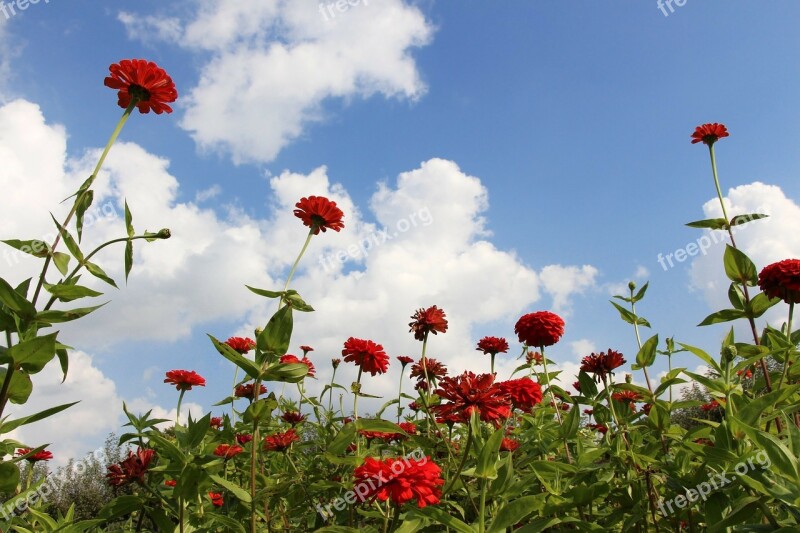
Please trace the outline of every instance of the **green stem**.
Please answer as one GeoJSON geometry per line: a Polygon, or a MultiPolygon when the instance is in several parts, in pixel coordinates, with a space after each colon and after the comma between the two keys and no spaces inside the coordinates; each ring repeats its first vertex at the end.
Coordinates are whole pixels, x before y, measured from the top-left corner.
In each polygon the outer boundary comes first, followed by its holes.
{"type": "Polygon", "coordinates": [[[10,384],[14,373],[16,369],[13,365],[9,364],[7,372],[1,388],[0,389],[0,417],[2,417],[5,407],[8,401],[10,384]]]}
{"type": "Polygon", "coordinates": [[[333,371],[330,384],[329,391],[329,399],[328,408],[329,416],[332,420],[333,416],[332,407],[332,398],[334,381],[337,368],[334,368],[333,371]]]}
{"type": "MultiPolygon", "coordinates": [[[[354,415],[354,424],[356,424],[356,428],[358,428],[358,423],[359,423],[357,406],[360,393],[360,382],[363,370],[360,366],[358,374],[357,380],[354,392],[354,405],[353,409],[354,415]]],[[[357,457],[360,457],[360,443],[361,439],[358,431],[357,430],[355,435],[357,448],[357,457]]]]}
{"type": "Polygon", "coordinates": [[[495,358],[496,354],[495,353],[491,353],[491,367],[490,365],[491,374],[493,375],[495,374],[494,369],[495,358]]]}
{"type": "MultiPolygon", "coordinates": [[[[563,425],[560,406],[557,402],[554,394],[550,385],[550,378],[547,366],[547,359],[544,346],[540,347],[540,351],[544,368],[544,373],[548,390],[556,413],[556,417],[563,434],[563,425]]],[[[573,463],[566,435],[564,437],[565,453],[569,464],[573,463]]]]}
{"type": "MultiPolygon", "coordinates": [[[[788,351],[784,362],[784,366],[780,381],[779,382],[777,387],[779,390],[782,386],[788,375],[788,371],[790,362],[791,351],[788,351]]],[[[794,306],[794,302],[789,303],[789,313],[787,327],[787,336],[791,345],[792,329],[793,316],[794,306]]]]}
{"type": "Polygon", "coordinates": [[[472,424],[469,422],[468,427],[467,442],[465,448],[464,453],[458,466],[456,473],[445,488],[442,493],[442,497],[449,493],[456,481],[460,476],[467,458],[469,454],[473,436],[472,429],[472,424]]]}
{"type": "Polygon", "coordinates": [[[176,426],[180,424],[180,413],[182,401],[185,393],[186,392],[183,388],[180,392],[176,413],[176,426]]]}
{"type": "Polygon", "coordinates": [[[397,423],[399,424],[402,411],[402,407],[401,403],[402,399],[402,385],[405,366],[402,366],[401,373],[398,394],[397,419],[397,423]]]}
{"type": "Polygon", "coordinates": [[[487,489],[487,484],[485,478],[481,478],[481,483],[480,481],[481,489],[480,505],[479,514],[479,533],[485,533],[485,512],[487,489]]]}
{"type": "MultiPolygon", "coordinates": [[[[283,291],[284,293],[289,289],[289,285],[298,266],[300,261],[304,254],[314,234],[314,227],[312,226],[305,241],[303,246],[294,263],[288,275],[283,291]]],[[[281,309],[283,302],[283,296],[279,300],[279,304],[278,308],[281,309]]]]}
{"type": "Polygon", "coordinates": [[[709,145],[710,158],[711,160],[712,171],[716,189],[722,210],[723,216],[728,227],[730,220],[728,216],[726,207],[725,206],[718,176],[715,154],[714,146],[713,143],[709,145]]]}
{"type": "MultiPolygon", "coordinates": [[[[638,316],[636,321],[634,319],[634,327],[638,348],[640,351],[642,347],[638,324],[638,316]]],[[[644,373],[646,380],[647,387],[652,397],[653,391],[649,375],[646,366],[643,366],[642,369],[644,373]]],[[[633,303],[634,289],[630,289],[631,297],[631,309],[634,316],[636,316],[635,305],[635,301],[633,303]]]]}
{"type": "MultiPolygon", "coordinates": [[[[68,224],[76,213],[77,209],[84,197],[88,192],[93,182],[96,178],[112,146],[116,141],[122,129],[132,112],[138,102],[138,98],[134,97],[119,120],[106,145],[91,176],[78,194],[74,204],[61,226],[66,229],[68,224]]],[[[46,257],[44,265],[39,277],[32,301],[33,305],[35,305],[39,297],[52,256],[60,242],[61,237],[59,232],[51,245],[50,254],[46,257]]]]}

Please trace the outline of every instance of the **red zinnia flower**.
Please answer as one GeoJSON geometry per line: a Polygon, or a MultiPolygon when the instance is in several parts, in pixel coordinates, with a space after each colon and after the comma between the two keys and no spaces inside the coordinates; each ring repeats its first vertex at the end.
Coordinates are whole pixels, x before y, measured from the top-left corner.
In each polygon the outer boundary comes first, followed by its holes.
{"type": "Polygon", "coordinates": [[[652,404],[650,403],[645,403],[642,407],[642,411],[646,414],[644,415],[649,415],[652,408],[652,404]]]}
{"type": "Polygon", "coordinates": [[[599,381],[603,379],[609,374],[613,374],[613,370],[625,364],[626,362],[622,354],[613,350],[609,349],[608,352],[602,352],[598,354],[593,353],[582,359],[580,370],[595,375],[595,379],[599,381]]]}
{"type": "Polygon", "coordinates": [[[382,461],[367,457],[364,463],[354,471],[354,483],[360,490],[355,491],[362,502],[383,501],[390,499],[397,507],[412,500],[416,500],[418,508],[423,508],[430,505],[439,503],[441,495],[441,486],[445,483],[441,476],[441,469],[428,456],[423,460],[418,460],[411,458],[388,458],[382,461]]]}
{"type": "Polygon", "coordinates": [[[301,345],[300,348],[302,352],[303,350],[304,356],[309,352],[313,351],[315,350],[311,347],[306,345],[301,345]]]}
{"type": "Polygon", "coordinates": [[[534,406],[540,403],[542,399],[542,390],[540,385],[527,377],[501,382],[497,385],[503,393],[507,395],[513,406],[524,411],[529,411],[534,406]]]}
{"type": "Polygon", "coordinates": [[[344,349],[341,351],[345,362],[353,362],[360,367],[363,372],[368,372],[373,375],[385,373],[388,369],[389,359],[382,346],[370,340],[366,340],[350,337],[344,344],[344,349]]]}
{"type": "Polygon", "coordinates": [[[211,417],[210,420],[210,427],[216,429],[218,429],[222,427],[223,423],[223,418],[221,417],[211,417]]]}
{"type": "Polygon", "coordinates": [[[579,393],[581,393],[581,388],[580,383],[581,382],[577,381],[572,384],[572,385],[575,390],[579,393]]]}
{"type": "Polygon", "coordinates": [[[564,321],[557,315],[548,311],[541,311],[523,315],[518,321],[515,326],[515,331],[518,335],[519,341],[531,347],[539,347],[550,346],[558,342],[563,335],[564,331],[564,321]]]}
{"type": "Polygon", "coordinates": [[[435,305],[426,309],[419,308],[412,316],[413,322],[409,323],[410,328],[409,332],[414,332],[415,339],[421,341],[425,339],[428,333],[438,334],[438,332],[445,333],[448,327],[448,322],[445,317],[445,312],[435,305]]]}
{"type": "Polygon", "coordinates": [[[234,396],[242,398],[243,397],[252,400],[256,399],[256,397],[266,393],[267,391],[266,387],[262,384],[260,385],[259,394],[254,398],[254,383],[247,383],[249,384],[239,385],[235,388],[234,396]]]}
{"type": "Polygon", "coordinates": [[[175,480],[165,480],[164,485],[170,487],[175,487],[177,483],[177,481],[175,480]]]}
{"type": "Polygon", "coordinates": [[[411,435],[416,434],[417,428],[415,424],[410,422],[401,422],[398,424],[402,430],[411,435]]]}
{"type": "Polygon", "coordinates": [[[627,403],[629,407],[633,410],[635,410],[635,403],[641,400],[641,396],[634,391],[626,390],[624,391],[616,392],[612,393],[612,398],[622,403],[627,403]]]}
{"type": "Polygon", "coordinates": [[[482,374],[477,376],[471,372],[464,372],[461,376],[444,378],[435,393],[450,403],[433,406],[432,411],[444,418],[450,415],[457,415],[460,422],[468,422],[473,411],[477,410],[480,415],[480,419],[487,422],[495,422],[501,419],[506,419],[510,416],[511,410],[509,399],[502,389],[494,383],[494,376],[490,374],[482,374]]]}
{"type": "Polygon", "coordinates": [[[508,343],[505,338],[501,338],[488,336],[480,339],[477,345],[477,350],[482,351],[486,354],[495,355],[498,353],[505,353],[508,351],[509,347],[508,343]]]}
{"type": "Polygon", "coordinates": [[[249,442],[252,441],[253,437],[251,434],[237,434],[235,438],[236,438],[237,443],[241,445],[244,445],[249,442]]]}
{"type": "Polygon", "coordinates": [[[718,123],[708,123],[697,127],[695,131],[692,135],[692,145],[701,142],[710,146],[714,144],[718,139],[729,136],[726,126],[718,123]]]}
{"type": "Polygon", "coordinates": [[[108,472],[106,475],[108,483],[113,486],[122,486],[132,482],[136,482],[143,483],[144,477],[155,454],[155,450],[138,448],[136,453],[129,451],[126,459],[117,464],[108,466],[108,472]]]}
{"type": "Polygon", "coordinates": [[[751,369],[743,369],[736,372],[737,376],[742,377],[743,375],[745,379],[749,379],[752,378],[753,373],[752,373],[751,369]]]}
{"type": "MultiPolygon", "coordinates": [[[[51,452],[46,450],[40,450],[40,451],[26,458],[27,461],[34,463],[40,461],[47,461],[52,460],[53,456],[51,452]]],[[[23,456],[31,452],[32,448],[21,448],[16,451],[16,456],[23,456]]]]}
{"type": "Polygon", "coordinates": [[[235,337],[231,337],[224,343],[233,349],[243,355],[247,353],[256,347],[255,341],[249,338],[235,337]]]}
{"type": "Polygon", "coordinates": [[[224,505],[224,501],[223,494],[221,493],[209,492],[208,495],[211,500],[212,504],[216,507],[221,507],[224,505]]]}
{"type": "Polygon", "coordinates": [[[603,424],[590,424],[586,426],[597,431],[602,434],[606,434],[608,430],[607,426],[603,424]]]}
{"type": "Polygon", "coordinates": [[[104,83],[107,87],[118,90],[118,105],[123,108],[127,108],[134,97],[137,101],[136,106],[141,113],[147,113],[151,110],[158,114],[165,112],[172,113],[172,108],[167,104],[176,101],[178,95],[174,83],[164,70],[154,63],[141,59],[131,59],[110,65],[109,70],[111,75],[105,78],[104,83]]]}
{"type": "Polygon", "coordinates": [[[501,442],[500,451],[505,451],[512,452],[519,448],[520,444],[517,440],[510,438],[503,438],[501,442]]]}
{"type": "Polygon", "coordinates": [[[408,364],[413,362],[413,358],[406,356],[398,356],[397,358],[400,363],[404,367],[408,364]]]}
{"type": "Polygon", "coordinates": [[[788,304],[796,303],[800,303],[800,260],[796,259],[787,259],[769,265],[760,272],[758,282],[760,288],[769,298],[779,298],[788,304]]]}
{"type": "Polygon", "coordinates": [[[289,429],[288,431],[267,436],[265,439],[264,448],[270,451],[285,451],[290,447],[292,443],[300,440],[294,429],[289,429]]]}
{"type": "Polygon", "coordinates": [[[701,410],[708,412],[720,409],[722,407],[721,406],[717,400],[712,400],[711,402],[704,404],[700,406],[701,410]]]}
{"type": "Polygon", "coordinates": [[[408,405],[409,409],[410,409],[414,411],[419,411],[421,408],[419,404],[418,405],[416,401],[413,401],[408,405]]]}
{"type": "Polygon", "coordinates": [[[443,378],[447,376],[447,367],[436,359],[426,357],[425,360],[421,360],[413,364],[411,368],[410,378],[418,378],[423,381],[425,377],[425,371],[427,371],[428,379],[435,381],[443,378]]]}
{"type": "Polygon", "coordinates": [[[223,444],[219,444],[216,448],[213,453],[217,456],[222,457],[229,459],[243,452],[244,450],[241,446],[235,445],[223,444]]]}
{"type": "Polygon", "coordinates": [[[167,371],[164,383],[174,384],[177,390],[185,391],[186,390],[191,390],[193,386],[205,386],[205,379],[193,371],[180,370],[167,371]]]}
{"type": "Polygon", "coordinates": [[[281,417],[281,419],[290,424],[294,426],[302,422],[306,419],[306,416],[298,412],[293,411],[289,411],[284,413],[281,417]]]}
{"type": "Polygon", "coordinates": [[[296,209],[294,211],[294,215],[302,220],[304,225],[310,227],[314,235],[319,235],[320,228],[324,233],[328,228],[338,232],[345,226],[342,220],[344,213],[337,207],[336,202],[330,200],[324,197],[311,196],[303,199],[296,203],[296,209]]]}
{"type": "Polygon", "coordinates": [[[526,361],[530,366],[531,364],[538,365],[543,365],[544,359],[541,353],[532,351],[529,351],[526,356],[526,361]]]}
{"type": "Polygon", "coordinates": [[[308,358],[304,356],[302,360],[291,354],[286,354],[280,358],[280,363],[285,364],[305,364],[308,368],[307,377],[315,377],[315,368],[312,362],[308,358]]]}

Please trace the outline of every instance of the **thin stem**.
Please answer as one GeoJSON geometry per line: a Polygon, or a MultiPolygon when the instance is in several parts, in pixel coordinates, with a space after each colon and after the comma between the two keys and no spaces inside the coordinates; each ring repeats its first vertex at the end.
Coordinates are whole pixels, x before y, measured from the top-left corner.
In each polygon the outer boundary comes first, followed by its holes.
{"type": "MultiPolygon", "coordinates": [[[[788,351],[784,362],[784,366],[780,381],[779,382],[777,388],[780,389],[783,383],[787,378],[790,362],[791,351],[788,351]]],[[[789,313],[787,327],[787,337],[791,345],[792,329],[793,316],[794,306],[794,302],[789,303],[789,313]]]]}
{"type": "Polygon", "coordinates": [[[442,497],[449,493],[456,481],[460,476],[469,453],[472,441],[473,434],[472,433],[472,426],[471,422],[468,426],[467,442],[465,448],[465,450],[457,469],[456,473],[445,488],[442,493],[442,497]]]}
{"type": "MultiPolygon", "coordinates": [[[[363,372],[363,368],[360,367],[358,374],[354,392],[354,422],[356,425],[356,429],[358,426],[358,412],[357,408],[358,402],[358,398],[360,394],[360,382],[363,372]]],[[[360,457],[360,436],[357,430],[355,435],[357,448],[357,457],[360,457]]]]}
{"type": "MultiPolygon", "coordinates": [[[[639,330],[638,323],[638,316],[636,321],[634,319],[634,327],[637,343],[638,349],[641,350],[642,346],[639,330]]],[[[646,366],[643,366],[642,369],[644,373],[646,380],[647,387],[652,397],[653,390],[651,384],[650,378],[646,366]]],[[[630,289],[631,297],[631,307],[632,313],[636,316],[635,306],[635,302],[633,300],[634,293],[634,289],[632,288],[630,289]]]]}
{"type": "Polygon", "coordinates": [[[3,413],[8,400],[8,394],[12,378],[14,373],[16,369],[12,364],[9,364],[7,372],[1,388],[0,389],[0,417],[2,417],[3,413]]]}
{"type": "MultiPolygon", "coordinates": [[[[283,291],[284,293],[289,289],[289,285],[298,266],[300,261],[304,254],[314,234],[314,229],[313,225],[308,234],[303,246],[294,263],[288,275],[283,291]]],[[[279,300],[278,308],[281,309],[283,301],[283,296],[279,300]]]]}
{"type": "Polygon", "coordinates": [[[480,481],[481,489],[480,503],[479,514],[479,533],[485,533],[485,512],[487,489],[487,484],[485,478],[481,478],[481,483],[480,481]]]}
{"type": "Polygon", "coordinates": [[[180,392],[176,413],[176,426],[180,424],[180,413],[182,401],[185,393],[186,392],[183,388],[180,392]]]}
{"type": "MultiPolygon", "coordinates": [[[[547,358],[546,358],[544,346],[540,347],[540,351],[544,368],[544,373],[547,387],[556,413],[556,417],[563,434],[563,424],[560,411],[560,405],[557,404],[556,399],[551,387],[549,373],[547,367],[547,358]]],[[[564,436],[565,453],[569,464],[573,463],[566,436],[564,436]]]]}
{"type": "Polygon", "coordinates": [[[398,425],[400,423],[400,419],[402,411],[402,407],[401,403],[402,399],[402,387],[405,365],[403,365],[401,369],[401,373],[398,394],[397,420],[398,425]]]}

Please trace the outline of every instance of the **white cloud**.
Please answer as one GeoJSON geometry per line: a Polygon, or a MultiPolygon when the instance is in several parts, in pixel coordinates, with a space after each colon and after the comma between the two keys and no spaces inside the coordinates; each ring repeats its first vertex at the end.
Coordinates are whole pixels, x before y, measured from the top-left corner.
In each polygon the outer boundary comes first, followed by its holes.
{"type": "Polygon", "coordinates": [[[597,352],[596,344],[588,339],[581,339],[576,341],[570,342],[570,347],[573,353],[576,357],[581,358],[585,357],[593,353],[597,352]]]}
{"type": "Polygon", "coordinates": [[[145,40],[162,39],[177,43],[201,54],[207,61],[202,68],[198,85],[189,89],[179,89],[186,112],[181,123],[202,149],[228,152],[236,163],[273,160],[282,148],[302,135],[308,126],[325,118],[324,101],[332,98],[344,100],[367,98],[375,94],[390,98],[416,99],[426,91],[410,51],[429,43],[434,30],[418,9],[399,0],[388,0],[355,7],[333,20],[325,20],[316,3],[269,0],[243,3],[238,0],[222,0],[212,4],[198,2],[195,17],[180,24],[173,19],[141,18],[123,12],[118,18],[127,26],[129,35],[145,40]]]}
{"type": "Polygon", "coordinates": [[[197,192],[195,196],[195,203],[201,203],[214,198],[220,194],[222,190],[219,185],[215,184],[208,188],[197,192]]]}
{"type": "Polygon", "coordinates": [[[597,269],[590,265],[584,265],[580,267],[574,266],[550,265],[543,268],[541,274],[541,279],[546,291],[553,297],[553,309],[557,312],[567,315],[571,313],[570,296],[583,293],[588,289],[595,287],[595,279],[598,273],[597,269]]]}

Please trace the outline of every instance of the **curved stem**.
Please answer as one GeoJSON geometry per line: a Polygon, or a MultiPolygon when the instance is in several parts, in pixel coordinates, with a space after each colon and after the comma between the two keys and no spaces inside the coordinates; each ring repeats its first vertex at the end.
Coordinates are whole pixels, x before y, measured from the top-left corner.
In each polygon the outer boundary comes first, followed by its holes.
{"type": "MultiPolygon", "coordinates": [[[[283,291],[285,293],[288,289],[291,281],[295,273],[300,261],[304,254],[314,234],[314,228],[312,227],[309,232],[302,248],[289,272],[283,291]]],[[[283,296],[279,300],[278,308],[281,309],[283,302],[283,296]]]]}
{"type": "Polygon", "coordinates": [[[180,392],[176,413],[176,425],[180,425],[180,413],[182,401],[185,393],[185,390],[182,389],[180,392]]]}

